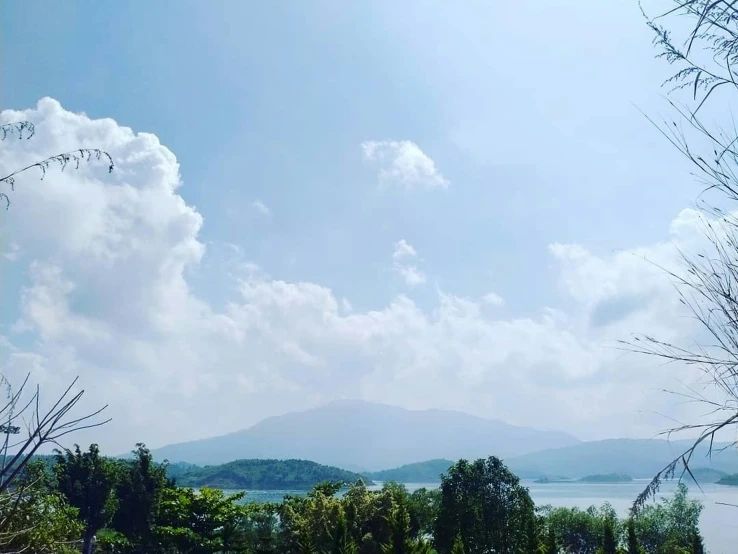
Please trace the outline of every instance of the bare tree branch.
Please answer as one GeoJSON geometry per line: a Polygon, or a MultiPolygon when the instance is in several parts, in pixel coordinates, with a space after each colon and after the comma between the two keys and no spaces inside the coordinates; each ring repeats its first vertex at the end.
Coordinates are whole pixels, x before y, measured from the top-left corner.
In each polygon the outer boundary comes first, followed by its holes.
{"type": "MultiPolygon", "coordinates": [[[[18,175],[35,168],[41,171],[41,181],[45,177],[47,170],[54,164],[58,165],[63,172],[70,163],[78,170],[82,162],[101,161],[107,163],[109,173],[113,171],[114,167],[113,159],[108,152],[95,148],[82,148],[54,155],[40,161],[28,165],[0,178],[0,184],[10,185],[11,192],[15,190],[15,180],[18,175]]],[[[33,123],[25,121],[15,123],[11,123],[0,126],[0,140],[4,140],[11,135],[16,135],[21,139],[25,135],[25,139],[30,139],[35,133],[35,127],[33,123]]],[[[7,210],[10,205],[10,198],[7,193],[0,191],[0,199],[5,200],[7,210]]]]}
{"type": "MultiPolygon", "coordinates": [[[[696,482],[690,468],[692,458],[700,445],[707,446],[707,457],[737,444],[715,448],[716,435],[727,428],[738,426],[738,214],[702,203],[704,231],[708,246],[706,250],[697,254],[680,252],[682,264],[681,271],[662,268],[672,280],[682,303],[698,323],[707,338],[703,343],[689,346],[667,342],[647,335],[634,337],[621,345],[627,350],[696,368],[705,378],[705,388],[721,397],[720,402],[692,387],[683,397],[706,405],[716,420],[705,423],[681,424],[663,433],[668,438],[675,433],[690,431],[699,433],[692,444],[657,473],[633,504],[632,510],[634,514],[657,492],[662,480],[673,478],[680,469],[680,479],[688,475],[696,482]]],[[[690,161],[696,170],[695,175],[705,186],[701,195],[711,191],[720,192],[731,201],[738,201],[738,132],[734,121],[730,130],[706,125],[698,113],[718,90],[735,91],[738,87],[734,69],[738,61],[738,0],[675,0],[673,9],[651,18],[642,10],[653,33],[658,56],[676,67],[676,72],[664,83],[672,92],[688,90],[695,107],[691,109],[669,100],[676,116],[674,120],[657,123],[649,119],[675,148],[690,161]],[[680,45],[666,23],[676,17],[687,18],[693,25],[680,45]]]]}

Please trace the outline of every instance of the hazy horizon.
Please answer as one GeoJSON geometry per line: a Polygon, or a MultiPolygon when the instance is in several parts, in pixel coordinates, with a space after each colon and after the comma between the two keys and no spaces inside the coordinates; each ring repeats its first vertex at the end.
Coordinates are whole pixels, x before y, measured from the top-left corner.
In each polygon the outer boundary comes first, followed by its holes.
{"type": "Polygon", "coordinates": [[[236,432],[268,417],[356,398],[405,408],[453,410],[518,426],[570,433],[581,440],[653,437],[679,420],[698,421],[703,410],[662,391],[700,385],[695,371],[618,350],[618,342],[639,332],[690,345],[698,331],[660,266],[678,267],[679,251],[698,252],[704,240],[695,201],[701,190],[686,162],[645,118],[670,113],[660,85],[672,68],[655,57],[651,34],[635,2],[581,4],[572,0],[544,6],[534,0],[501,5],[378,2],[281,4],[132,1],[107,5],[18,2],[3,5],[0,123],[28,119],[37,126],[33,139],[0,142],[0,171],[3,175],[46,156],[82,146],[109,150],[117,170],[96,166],[20,176],[0,222],[1,372],[16,384],[29,372],[48,403],[77,375],[86,393],[82,411],[107,404],[111,424],[68,437],[70,444],[96,442],[108,453],[128,452],[138,441],[157,446],[236,432]]]}

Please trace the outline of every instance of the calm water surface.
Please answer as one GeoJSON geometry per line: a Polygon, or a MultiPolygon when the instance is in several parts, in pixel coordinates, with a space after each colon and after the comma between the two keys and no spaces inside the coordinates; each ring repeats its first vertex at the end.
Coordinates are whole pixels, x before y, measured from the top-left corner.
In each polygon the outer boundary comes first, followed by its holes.
{"type": "MultiPolygon", "coordinates": [[[[606,502],[610,503],[620,516],[626,516],[634,498],[647,485],[648,480],[634,480],[633,482],[621,484],[558,483],[538,484],[531,481],[523,481],[524,486],[528,487],[532,498],[538,506],[547,505],[586,508],[592,505],[599,506],[606,502]]],[[[702,493],[693,484],[690,488],[690,498],[697,499],[703,503],[704,507],[700,525],[705,541],[705,545],[711,554],[735,554],[738,550],[738,508],[717,504],[722,503],[738,504],[738,488],[711,484],[702,484],[702,493]]],[[[247,502],[279,502],[285,494],[304,495],[305,491],[245,491],[247,502]]],[[[666,482],[658,496],[670,497],[676,489],[676,482],[666,482]]],[[[438,488],[438,483],[406,483],[409,492],[422,487],[431,488],[438,488]]],[[[380,484],[369,488],[378,489],[380,484]]]]}

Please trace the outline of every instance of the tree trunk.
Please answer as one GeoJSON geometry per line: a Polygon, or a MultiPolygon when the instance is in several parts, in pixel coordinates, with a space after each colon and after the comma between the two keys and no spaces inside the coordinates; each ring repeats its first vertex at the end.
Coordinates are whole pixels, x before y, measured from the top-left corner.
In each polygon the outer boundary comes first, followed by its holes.
{"type": "Polygon", "coordinates": [[[94,543],[93,542],[94,534],[95,536],[94,530],[88,528],[85,531],[83,539],[83,545],[82,554],[93,554],[94,543]]]}

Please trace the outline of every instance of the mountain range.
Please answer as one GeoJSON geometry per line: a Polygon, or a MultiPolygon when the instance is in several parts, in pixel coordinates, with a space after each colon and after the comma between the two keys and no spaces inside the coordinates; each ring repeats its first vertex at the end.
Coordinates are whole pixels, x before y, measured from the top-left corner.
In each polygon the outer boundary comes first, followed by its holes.
{"type": "MultiPolygon", "coordinates": [[[[562,448],[549,449],[510,458],[504,460],[507,466],[521,478],[559,477],[568,478],[578,478],[593,474],[625,474],[635,478],[651,478],[671,461],[691,446],[692,442],[686,440],[672,441],[649,439],[611,439],[607,440],[586,442],[562,448]]],[[[718,453],[720,449],[730,446],[724,443],[714,443],[712,456],[708,456],[708,446],[704,445],[697,448],[690,461],[691,468],[708,468],[730,474],[738,472],[738,451],[734,448],[728,448],[718,453]]],[[[682,471],[680,466],[676,476],[682,471]]]]}
{"type": "Polygon", "coordinates": [[[344,400],[309,410],[268,418],[246,429],[225,435],[166,446],[152,451],[156,459],[205,465],[220,464],[240,459],[302,459],[359,472],[375,471],[423,460],[445,458],[450,459],[486,457],[490,455],[507,458],[528,454],[536,451],[577,445],[580,441],[567,433],[513,426],[503,422],[452,411],[436,410],[409,410],[381,404],[344,400]]]}
{"type": "MultiPolygon", "coordinates": [[[[651,478],[673,459],[692,444],[688,441],[678,441],[615,439],[587,442],[558,449],[546,450],[503,460],[507,467],[522,479],[559,479],[574,480],[591,478],[598,475],[626,475],[638,478],[651,478]]],[[[454,461],[446,459],[435,459],[401,466],[396,468],[367,473],[366,477],[379,481],[394,481],[406,483],[437,483],[454,461]]],[[[698,449],[692,459],[690,470],[699,482],[715,482],[729,474],[738,473],[738,454],[733,450],[727,450],[708,459],[706,447],[698,449]]],[[[726,445],[715,445],[716,450],[726,445]]],[[[677,472],[677,477],[681,472],[681,466],[677,472]]]]}
{"type": "MultiPolygon", "coordinates": [[[[220,436],[166,446],[152,451],[156,459],[201,465],[216,465],[243,459],[306,460],[362,474],[381,481],[394,480],[409,482],[436,481],[452,462],[461,458],[472,459],[494,455],[502,459],[511,470],[523,479],[554,478],[577,479],[592,474],[624,474],[636,478],[650,478],[690,445],[690,441],[671,441],[648,439],[617,439],[583,442],[566,433],[519,427],[454,411],[432,410],[416,411],[360,401],[339,401],[314,409],[268,418],[244,430],[220,436]]],[[[695,452],[691,465],[695,468],[708,468],[729,474],[738,473],[738,451],[729,449],[709,459],[705,445],[695,452]]],[[[726,445],[716,443],[715,451],[726,445]]]]}

